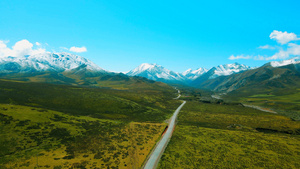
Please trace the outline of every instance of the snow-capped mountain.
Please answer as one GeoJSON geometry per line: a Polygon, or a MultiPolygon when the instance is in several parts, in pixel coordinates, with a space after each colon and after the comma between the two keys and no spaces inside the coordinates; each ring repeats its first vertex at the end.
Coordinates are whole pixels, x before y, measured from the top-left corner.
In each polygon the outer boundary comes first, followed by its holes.
{"type": "Polygon", "coordinates": [[[293,58],[288,60],[278,61],[274,61],[270,62],[270,65],[273,67],[278,67],[287,65],[291,64],[295,64],[300,63],[300,57],[295,57],[293,58]]]}
{"type": "Polygon", "coordinates": [[[170,81],[168,82],[175,81],[184,81],[185,79],[181,74],[171,71],[159,65],[155,64],[143,63],[143,64],[128,72],[127,75],[132,76],[139,76],[147,78],[152,80],[159,81],[170,81]]]}
{"type": "Polygon", "coordinates": [[[4,57],[0,58],[0,72],[2,73],[19,72],[24,73],[33,72],[38,71],[36,72],[45,71],[60,71],[58,72],[74,69],[82,65],[86,65],[86,69],[93,71],[104,71],[104,70],[89,60],[83,57],[68,53],[54,53],[46,52],[48,53],[43,53],[34,55],[18,57],[4,57]]]}
{"type": "Polygon", "coordinates": [[[193,80],[197,78],[208,71],[206,68],[198,68],[198,69],[193,71],[192,69],[189,69],[183,72],[182,75],[187,79],[193,80]]]}
{"type": "Polygon", "coordinates": [[[231,64],[221,65],[211,68],[208,72],[208,70],[204,68],[200,68],[196,70],[189,69],[183,72],[184,73],[179,73],[172,71],[169,70],[159,65],[155,64],[151,64],[145,63],[142,64],[136,68],[128,72],[127,75],[132,76],[139,76],[147,78],[153,80],[157,81],[170,82],[180,82],[189,83],[194,80],[206,74],[205,78],[210,79],[215,78],[219,76],[225,75],[231,75],[231,74],[250,69],[250,67],[242,64],[235,63],[231,64]]]}
{"type": "Polygon", "coordinates": [[[215,78],[219,76],[226,76],[243,71],[251,69],[249,66],[242,64],[236,63],[232,63],[234,64],[228,64],[220,65],[216,67],[211,68],[209,71],[213,70],[213,74],[211,75],[210,75],[209,79],[211,79],[215,78]]]}

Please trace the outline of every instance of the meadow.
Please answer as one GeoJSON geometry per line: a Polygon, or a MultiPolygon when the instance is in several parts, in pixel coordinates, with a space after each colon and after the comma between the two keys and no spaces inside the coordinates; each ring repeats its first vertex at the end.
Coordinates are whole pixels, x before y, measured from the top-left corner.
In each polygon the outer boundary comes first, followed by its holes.
{"type": "Polygon", "coordinates": [[[171,140],[159,164],[158,168],[300,168],[300,121],[294,121],[287,117],[281,115],[263,112],[258,110],[238,105],[207,103],[196,101],[189,101],[183,108],[179,115],[177,125],[171,140]]]}
{"type": "Polygon", "coordinates": [[[156,86],[142,89],[134,88],[124,90],[107,88],[74,86],[7,80],[0,80],[0,168],[53,168],[57,169],[62,168],[140,168],[149,153],[165,129],[166,125],[163,121],[170,117],[180,102],[173,99],[177,91],[168,86],[156,90],[156,86]]]}
{"type": "Polygon", "coordinates": [[[299,83],[297,80],[297,84],[290,83],[284,83],[290,86],[282,87],[274,87],[264,88],[263,85],[261,86],[242,87],[242,88],[222,96],[223,100],[239,102],[246,104],[258,106],[272,110],[278,113],[291,118],[294,120],[299,121],[300,119],[300,92],[299,83]]]}
{"type": "Polygon", "coordinates": [[[293,119],[293,120],[300,121],[300,89],[296,89],[295,92],[282,95],[256,95],[252,95],[248,97],[244,97],[239,100],[242,102],[248,104],[256,105],[262,107],[268,108],[277,112],[280,114],[287,116],[293,119]]]}

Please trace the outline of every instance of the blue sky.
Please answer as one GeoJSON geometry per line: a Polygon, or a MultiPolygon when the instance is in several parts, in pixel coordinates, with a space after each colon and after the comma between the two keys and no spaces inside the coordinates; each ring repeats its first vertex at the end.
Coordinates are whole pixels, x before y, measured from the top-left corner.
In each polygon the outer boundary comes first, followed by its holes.
{"type": "Polygon", "coordinates": [[[246,64],[250,66],[259,66],[272,60],[286,59],[300,55],[300,24],[299,1],[293,0],[278,1],[274,0],[253,1],[180,1],[172,0],[158,1],[154,0],[148,1],[132,0],[128,1],[106,0],[95,0],[49,1],[0,0],[0,39],[8,48],[12,48],[16,42],[25,39],[33,44],[33,49],[41,48],[53,52],[70,52],[88,58],[104,69],[115,71],[128,71],[143,63],[157,63],[168,69],[181,72],[189,68],[195,69],[201,67],[209,68],[216,65],[236,62],[246,64]],[[273,33],[272,40],[269,36],[273,33]],[[71,46],[74,50],[70,51],[71,46]]]}

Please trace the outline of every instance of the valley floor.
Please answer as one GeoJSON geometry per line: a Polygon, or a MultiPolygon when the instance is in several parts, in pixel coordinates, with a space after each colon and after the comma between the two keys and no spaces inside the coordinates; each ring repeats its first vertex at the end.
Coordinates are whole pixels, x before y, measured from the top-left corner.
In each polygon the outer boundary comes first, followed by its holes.
{"type": "Polygon", "coordinates": [[[286,117],[274,114],[264,112],[254,109],[246,107],[234,105],[209,104],[192,101],[186,104],[179,115],[178,124],[171,140],[157,168],[251,168],[300,168],[300,122],[292,120],[286,117]]]}

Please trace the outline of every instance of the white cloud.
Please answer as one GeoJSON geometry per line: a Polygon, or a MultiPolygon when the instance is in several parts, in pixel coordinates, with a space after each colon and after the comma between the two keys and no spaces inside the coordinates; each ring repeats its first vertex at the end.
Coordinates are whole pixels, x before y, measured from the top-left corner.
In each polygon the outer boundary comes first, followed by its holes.
{"type": "Polygon", "coordinates": [[[283,44],[285,44],[291,41],[296,40],[300,40],[300,38],[297,38],[297,35],[293,33],[287,33],[286,31],[284,32],[275,30],[270,34],[269,38],[270,36],[270,39],[275,39],[278,43],[283,44]]]}
{"type": "Polygon", "coordinates": [[[266,56],[258,55],[254,56],[244,55],[236,55],[238,56],[231,55],[228,59],[232,60],[241,59],[245,59],[264,60],[272,60],[283,59],[287,59],[292,56],[295,56],[300,55],[300,45],[299,45],[295,43],[290,43],[291,41],[295,41],[300,40],[300,39],[295,33],[291,33],[274,30],[270,35],[270,39],[274,39],[275,40],[282,45],[285,45],[283,46],[272,46],[268,45],[260,46],[257,48],[262,49],[278,50],[278,52],[271,56],[266,56]]]}
{"type": "Polygon", "coordinates": [[[243,59],[251,59],[252,57],[253,56],[245,55],[247,56],[242,55],[238,55],[238,56],[231,55],[228,59],[232,60],[243,59]]]}
{"type": "Polygon", "coordinates": [[[41,53],[45,53],[47,51],[44,49],[40,48],[36,49],[32,49],[33,46],[34,45],[27,40],[25,39],[20,41],[19,41],[15,43],[15,45],[11,48],[7,47],[6,42],[0,40],[0,57],[6,57],[11,56],[18,57],[22,57],[26,55],[32,55],[41,53]]]}
{"type": "Polygon", "coordinates": [[[13,53],[12,50],[7,47],[6,42],[0,40],[0,57],[3,57],[11,55],[13,53]]]}
{"type": "Polygon", "coordinates": [[[265,57],[260,55],[258,55],[254,57],[254,60],[265,60],[265,57]]]}
{"type": "Polygon", "coordinates": [[[268,45],[263,45],[265,46],[260,46],[257,48],[263,49],[267,49],[274,50],[275,48],[275,47],[268,45]]]}
{"type": "Polygon", "coordinates": [[[87,50],[86,47],[82,46],[84,47],[76,47],[74,46],[70,48],[70,51],[79,53],[84,52],[88,51],[87,50]]]}
{"type": "Polygon", "coordinates": [[[42,45],[38,42],[34,43],[38,46],[42,45]]]}
{"type": "Polygon", "coordinates": [[[23,39],[25,40],[18,41],[12,48],[15,53],[16,56],[19,56],[30,55],[32,51],[33,44],[29,42],[30,41],[23,39]]]}
{"type": "Polygon", "coordinates": [[[284,50],[282,49],[278,52],[273,55],[273,56],[266,58],[266,60],[284,59],[286,59],[290,57],[290,56],[299,55],[300,55],[300,45],[298,45],[294,43],[289,43],[288,46],[287,50],[284,50]]]}

